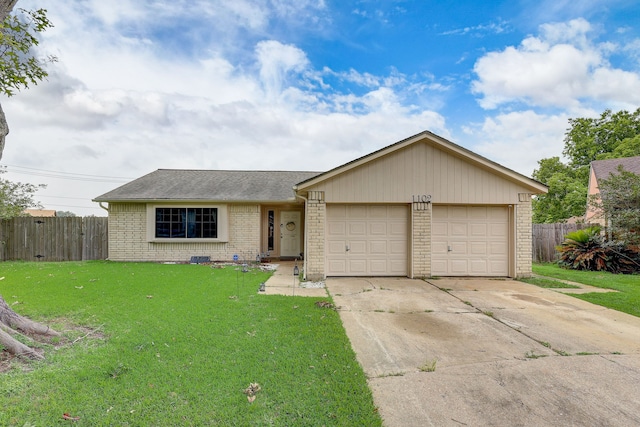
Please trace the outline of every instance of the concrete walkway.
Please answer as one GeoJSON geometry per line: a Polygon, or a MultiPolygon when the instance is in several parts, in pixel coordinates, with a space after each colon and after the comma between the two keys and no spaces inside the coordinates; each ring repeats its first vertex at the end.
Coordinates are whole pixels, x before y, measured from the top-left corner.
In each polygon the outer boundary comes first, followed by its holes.
{"type": "Polygon", "coordinates": [[[310,297],[328,297],[327,291],[323,283],[321,288],[316,286],[321,286],[318,284],[309,284],[301,283],[298,276],[293,274],[295,264],[301,271],[302,267],[302,262],[286,261],[282,261],[274,264],[276,268],[273,275],[265,283],[265,290],[264,294],[269,295],[307,296],[310,297]]]}

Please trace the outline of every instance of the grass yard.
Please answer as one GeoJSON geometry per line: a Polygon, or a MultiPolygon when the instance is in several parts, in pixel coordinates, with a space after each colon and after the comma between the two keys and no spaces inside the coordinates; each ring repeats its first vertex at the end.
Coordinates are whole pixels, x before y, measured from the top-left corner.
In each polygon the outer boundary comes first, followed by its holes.
{"type": "Polygon", "coordinates": [[[259,295],[256,291],[269,274],[257,270],[243,273],[229,267],[222,269],[204,265],[169,265],[146,263],[80,262],[56,263],[20,263],[2,262],[0,266],[0,293],[14,310],[33,319],[46,323],[66,335],[61,341],[45,345],[45,362],[12,363],[9,370],[0,374],[0,426],[53,426],[58,425],[115,426],[215,425],[260,426],[381,425],[365,376],[355,357],[336,311],[315,306],[316,298],[259,295]],[[244,392],[253,382],[260,385],[252,404],[244,392]],[[74,422],[62,419],[64,412],[81,418],[74,422]]]}
{"type": "Polygon", "coordinates": [[[584,284],[607,289],[617,290],[619,292],[601,293],[571,294],[575,297],[596,304],[640,317],[640,275],[634,275],[614,274],[606,272],[600,272],[582,271],[563,269],[552,263],[546,263],[542,264],[533,264],[533,273],[540,275],[584,284]]]}

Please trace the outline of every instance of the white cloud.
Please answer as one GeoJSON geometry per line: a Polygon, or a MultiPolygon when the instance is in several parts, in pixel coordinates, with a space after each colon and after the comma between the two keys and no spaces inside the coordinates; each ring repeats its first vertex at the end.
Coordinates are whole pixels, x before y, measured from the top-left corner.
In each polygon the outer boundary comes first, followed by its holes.
{"type": "Polygon", "coordinates": [[[572,108],[579,108],[585,100],[599,102],[615,100],[620,106],[631,106],[640,104],[640,75],[636,72],[613,68],[606,58],[614,48],[610,43],[595,44],[588,37],[591,30],[590,24],[583,19],[576,19],[565,23],[545,24],[540,27],[540,36],[529,36],[517,47],[508,47],[501,51],[488,53],[475,62],[474,71],[479,78],[471,84],[473,92],[481,96],[479,103],[484,109],[493,109],[506,103],[521,102],[533,106],[572,108]]]}
{"type": "Polygon", "coordinates": [[[539,114],[531,110],[513,112],[486,118],[484,122],[477,127],[470,127],[465,130],[475,140],[474,150],[480,154],[502,165],[510,168],[528,176],[538,167],[537,163],[539,159],[555,156],[560,156],[564,147],[563,136],[568,126],[569,117],[565,114],[551,115],[539,114]]]}
{"type": "Polygon", "coordinates": [[[288,77],[292,73],[301,73],[309,66],[309,62],[304,52],[300,49],[292,45],[286,45],[274,40],[260,41],[256,47],[256,53],[260,71],[260,78],[267,94],[270,99],[279,96],[288,77]]]}

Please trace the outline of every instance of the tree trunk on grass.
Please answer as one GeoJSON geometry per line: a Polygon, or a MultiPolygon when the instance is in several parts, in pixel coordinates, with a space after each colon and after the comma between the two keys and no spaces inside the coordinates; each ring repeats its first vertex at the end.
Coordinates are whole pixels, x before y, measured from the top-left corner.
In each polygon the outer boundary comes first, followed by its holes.
{"type": "Polygon", "coordinates": [[[44,325],[26,318],[16,313],[12,310],[0,295],[0,347],[12,354],[25,358],[42,360],[45,357],[32,348],[16,339],[15,336],[26,336],[22,334],[33,334],[45,336],[58,336],[61,334],[45,325],[44,325]]]}

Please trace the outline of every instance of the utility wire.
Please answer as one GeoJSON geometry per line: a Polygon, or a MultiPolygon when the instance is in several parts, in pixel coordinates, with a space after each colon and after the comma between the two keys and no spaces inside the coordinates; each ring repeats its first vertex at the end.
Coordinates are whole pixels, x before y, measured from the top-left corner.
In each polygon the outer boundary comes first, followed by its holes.
{"type": "Polygon", "coordinates": [[[39,169],[12,165],[3,165],[8,167],[10,172],[20,174],[70,180],[90,182],[102,182],[123,183],[131,180],[134,178],[96,175],[73,173],[39,169]]]}

